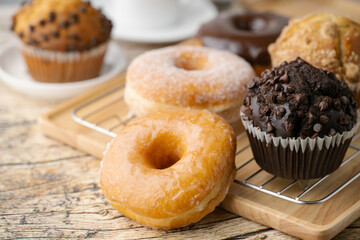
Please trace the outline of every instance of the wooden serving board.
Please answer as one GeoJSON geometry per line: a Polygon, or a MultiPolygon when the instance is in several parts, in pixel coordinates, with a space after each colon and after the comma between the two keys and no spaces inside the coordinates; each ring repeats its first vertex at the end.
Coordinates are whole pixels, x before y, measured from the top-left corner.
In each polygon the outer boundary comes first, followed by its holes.
{"type": "MultiPolygon", "coordinates": [[[[360,217],[360,179],[357,179],[332,198],[323,203],[307,205],[294,203],[254,190],[235,181],[232,185],[228,195],[221,206],[225,209],[259,223],[266,225],[283,232],[305,239],[330,239],[359,217],[360,217]]],[[[71,116],[75,108],[102,94],[125,83],[123,74],[89,92],[79,97],[64,103],[42,116],[39,120],[42,131],[49,136],[99,158],[101,158],[107,144],[112,138],[75,122],[71,116]]],[[[87,121],[96,122],[104,128],[108,128],[113,125],[119,120],[125,120],[128,112],[127,106],[122,99],[123,90],[121,88],[105,97],[95,100],[89,105],[79,110],[76,114],[86,117],[87,121]],[[104,116],[114,116],[109,118],[104,121],[104,116]],[[102,106],[113,103],[107,107],[102,106]]],[[[337,171],[308,196],[306,200],[314,200],[323,197],[324,193],[330,189],[336,187],[336,184],[360,171],[360,153],[355,159],[337,171]]],[[[238,167],[253,157],[249,147],[246,134],[241,133],[241,128],[236,128],[239,133],[237,151],[236,164],[238,167]]],[[[235,180],[242,181],[248,177],[259,168],[255,162],[251,162],[248,167],[240,169],[235,180]]],[[[266,186],[268,190],[279,191],[287,180],[279,179],[266,186]]],[[[255,184],[259,181],[265,181],[273,176],[262,171],[256,178],[249,180],[255,184]]],[[[302,188],[296,185],[288,190],[288,195],[296,195],[302,188]]],[[[348,148],[347,157],[357,153],[357,148],[348,148]]],[[[354,145],[360,146],[360,139],[352,141],[354,145]]],[[[115,132],[121,129],[121,124],[112,130],[115,132]]]]}

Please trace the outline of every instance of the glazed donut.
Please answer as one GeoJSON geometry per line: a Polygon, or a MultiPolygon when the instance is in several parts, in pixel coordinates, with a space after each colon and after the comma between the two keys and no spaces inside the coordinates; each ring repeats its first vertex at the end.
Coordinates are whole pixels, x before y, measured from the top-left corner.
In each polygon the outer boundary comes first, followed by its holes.
{"type": "Polygon", "coordinates": [[[190,46],[181,46],[179,45],[150,51],[143,54],[133,60],[128,69],[126,77],[126,84],[124,96],[126,102],[135,115],[140,116],[152,111],[175,107],[186,108],[205,109],[218,114],[230,123],[240,120],[239,111],[245,91],[246,85],[254,76],[254,72],[251,66],[243,59],[231,53],[202,47],[190,46]]]}
{"type": "Polygon", "coordinates": [[[197,33],[197,37],[203,46],[230,51],[242,57],[250,63],[255,69],[257,73],[262,71],[266,68],[271,68],[271,63],[267,48],[270,43],[274,42],[281,32],[282,28],[287,24],[288,18],[280,15],[268,12],[250,12],[228,11],[219,15],[219,17],[201,26],[197,33]]]}
{"type": "Polygon", "coordinates": [[[169,109],[162,111],[154,112],[131,121],[117,136],[109,145],[104,155],[100,172],[100,185],[103,193],[112,206],[124,215],[144,225],[155,228],[168,229],[182,227],[198,221],[213,210],[224,198],[235,176],[235,161],[236,139],[233,131],[229,124],[215,114],[205,110],[183,109],[169,109]]]}

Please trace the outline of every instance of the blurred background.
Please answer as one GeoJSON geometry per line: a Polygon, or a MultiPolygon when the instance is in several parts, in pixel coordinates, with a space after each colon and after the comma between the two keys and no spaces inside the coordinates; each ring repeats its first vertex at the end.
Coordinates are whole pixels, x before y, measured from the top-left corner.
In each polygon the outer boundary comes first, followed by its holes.
{"type": "MultiPolygon", "coordinates": [[[[360,0],[208,0],[215,4],[219,11],[222,11],[230,8],[237,9],[246,9],[264,11],[264,10],[278,12],[290,16],[302,16],[309,13],[316,12],[329,12],[345,16],[354,20],[360,23],[360,0]]],[[[17,10],[19,6],[25,0],[0,0],[0,29],[3,30],[10,26],[10,19],[13,13],[17,10]]],[[[107,6],[111,5],[112,0],[90,0],[96,6],[100,6],[106,11],[107,6]]]]}

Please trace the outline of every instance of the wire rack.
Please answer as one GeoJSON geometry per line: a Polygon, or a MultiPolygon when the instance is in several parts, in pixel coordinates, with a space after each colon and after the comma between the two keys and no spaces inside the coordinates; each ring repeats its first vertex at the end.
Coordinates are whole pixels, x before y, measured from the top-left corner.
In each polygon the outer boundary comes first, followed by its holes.
{"type": "MultiPolygon", "coordinates": [[[[234,181],[235,184],[240,184],[256,190],[294,203],[305,204],[315,204],[327,201],[351,183],[355,181],[360,175],[360,148],[353,143],[360,135],[356,135],[339,169],[323,178],[310,180],[308,181],[283,179],[272,175],[259,168],[254,159],[245,133],[244,132],[237,136],[238,142],[238,149],[236,153],[236,163],[238,174],[234,181]]],[[[93,130],[107,135],[112,137],[116,137],[116,132],[126,125],[133,117],[123,100],[124,83],[91,99],[78,106],[73,110],[72,115],[73,120],[82,125],[93,130]]]]}

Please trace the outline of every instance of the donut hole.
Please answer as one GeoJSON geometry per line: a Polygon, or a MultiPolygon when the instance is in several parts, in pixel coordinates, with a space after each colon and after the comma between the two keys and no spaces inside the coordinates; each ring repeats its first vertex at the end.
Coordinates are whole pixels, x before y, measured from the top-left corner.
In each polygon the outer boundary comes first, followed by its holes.
{"type": "Polygon", "coordinates": [[[265,31],[268,26],[268,21],[264,18],[257,16],[258,17],[244,16],[240,16],[242,17],[234,18],[233,20],[233,24],[236,29],[244,31],[259,32],[265,31]]]}
{"type": "Polygon", "coordinates": [[[170,167],[180,160],[182,156],[183,148],[180,139],[171,134],[160,134],[153,140],[146,152],[146,158],[148,165],[152,168],[162,170],[160,169],[165,169],[170,167]]]}
{"type": "Polygon", "coordinates": [[[190,52],[183,52],[176,58],[174,63],[177,68],[183,69],[189,71],[208,69],[212,67],[207,58],[198,54],[195,55],[194,53],[190,52]]]}

